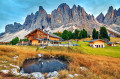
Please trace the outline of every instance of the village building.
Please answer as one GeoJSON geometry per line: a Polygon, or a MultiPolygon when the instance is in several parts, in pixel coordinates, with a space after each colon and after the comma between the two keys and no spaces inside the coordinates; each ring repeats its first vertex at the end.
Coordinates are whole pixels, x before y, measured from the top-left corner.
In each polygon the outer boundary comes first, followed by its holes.
{"type": "Polygon", "coordinates": [[[104,48],[105,46],[105,41],[104,41],[100,39],[95,39],[90,41],[89,40],[89,45],[94,48],[104,48]]]}
{"type": "Polygon", "coordinates": [[[36,29],[24,37],[28,38],[29,42],[29,45],[42,46],[47,46],[49,44],[61,44],[61,42],[62,38],[50,32],[46,31],[45,32],[42,28],[42,30],[39,28],[36,29]]]}
{"type": "Polygon", "coordinates": [[[113,42],[110,42],[106,44],[109,46],[117,46],[117,43],[113,42]]]}

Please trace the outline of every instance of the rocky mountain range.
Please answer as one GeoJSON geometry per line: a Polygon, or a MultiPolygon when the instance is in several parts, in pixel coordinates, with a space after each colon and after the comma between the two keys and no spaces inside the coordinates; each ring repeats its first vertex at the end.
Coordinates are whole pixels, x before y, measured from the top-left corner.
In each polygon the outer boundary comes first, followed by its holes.
{"type": "Polygon", "coordinates": [[[26,17],[24,24],[22,26],[20,23],[16,23],[16,22],[13,24],[6,25],[5,29],[5,33],[13,33],[19,31],[23,29],[29,30],[33,30],[37,28],[41,28],[42,25],[46,27],[44,28],[48,28],[49,27],[52,31],[52,29],[57,28],[61,26],[67,27],[71,26],[75,26],[79,28],[80,29],[86,28],[89,32],[92,28],[99,28],[95,20],[93,15],[87,14],[84,9],[84,8],[78,5],[79,6],[73,5],[73,7],[71,8],[65,3],[63,3],[59,5],[58,8],[52,11],[51,14],[47,14],[47,13],[42,6],[39,6],[39,10],[34,14],[32,13],[26,17]]]}
{"type": "MultiPolygon", "coordinates": [[[[107,25],[115,24],[120,25],[120,9],[117,10],[112,7],[111,5],[108,10],[108,11],[105,16],[101,12],[95,19],[94,16],[89,14],[85,11],[83,7],[74,5],[73,6],[71,9],[66,3],[62,3],[55,9],[50,13],[52,14],[48,14],[42,6],[39,6],[39,10],[34,14],[32,13],[26,17],[25,22],[22,24],[15,22],[13,23],[15,24],[9,24],[5,26],[5,32],[0,34],[3,38],[0,39],[0,41],[9,41],[18,36],[19,36],[19,38],[23,39],[25,35],[32,31],[33,30],[37,28],[41,28],[43,26],[46,28],[44,29],[51,31],[49,32],[54,32],[66,30],[74,31],[76,29],[82,30],[83,28],[86,29],[89,34],[91,34],[94,27],[95,28],[98,30],[99,30],[100,26],[107,25]]],[[[120,30],[120,29],[115,30],[118,31],[120,30]]],[[[118,27],[117,25],[116,27],[118,27]]]]}
{"type": "Polygon", "coordinates": [[[103,23],[107,25],[115,24],[120,25],[120,7],[118,10],[114,9],[113,10],[113,6],[110,6],[105,16],[101,13],[95,18],[101,23],[103,23]]]}

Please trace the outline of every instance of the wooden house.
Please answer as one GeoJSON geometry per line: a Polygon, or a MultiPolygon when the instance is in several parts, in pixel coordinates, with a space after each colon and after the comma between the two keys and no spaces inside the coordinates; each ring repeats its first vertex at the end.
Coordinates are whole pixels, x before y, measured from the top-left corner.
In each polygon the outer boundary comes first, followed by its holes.
{"type": "Polygon", "coordinates": [[[39,46],[51,44],[57,44],[61,43],[61,38],[58,36],[51,33],[47,31],[42,30],[38,28],[39,29],[36,29],[24,37],[27,37],[29,41],[30,46],[31,45],[35,45],[39,46]]]}
{"type": "Polygon", "coordinates": [[[106,44],[109,46],[117,46],[117,43],[113,42],[110,42],[106,44]]]}
{"type": "Polygon", "coordinates": [[[90,46],[94,48],[104,48],[105,46],[105,41],[104,41],[100,39],[94,39],[93,41],[92,39],[89,43],[90,46]]]}

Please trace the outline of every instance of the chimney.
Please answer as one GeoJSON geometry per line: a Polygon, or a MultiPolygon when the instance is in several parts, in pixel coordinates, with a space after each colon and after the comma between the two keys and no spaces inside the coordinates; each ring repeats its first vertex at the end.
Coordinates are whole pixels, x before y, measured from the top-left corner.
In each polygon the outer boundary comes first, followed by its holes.
{"type": "Polygon", "coordinates": [[[42,31],[44,31],[44,26],[42,26],[42,31]]]}

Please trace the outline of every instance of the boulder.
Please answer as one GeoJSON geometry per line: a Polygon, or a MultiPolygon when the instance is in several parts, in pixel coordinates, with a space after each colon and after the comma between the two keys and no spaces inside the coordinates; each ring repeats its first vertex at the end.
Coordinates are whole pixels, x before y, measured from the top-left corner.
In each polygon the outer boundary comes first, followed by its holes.
{"type": "Polygon", "coordinates": [[[10,64],[10,66],[14,67],[18,69],[20,69],[20,67],[15,65],[10,64]]]}
{"type": "Polygon", "coordinates": [[[78,74],[74,74],[74,76],[78,76],[78,74]]]}
{"type": "Polygon", "coordinates": [[[72,78],[75,77],[71,74],[67,75],[72,78]]]}
{"type": "Polygon", "coordinates": [[[2,63],[7,63],[9,61],[2,61],[2,63]]]}
{"type": "Polygon", "coordinates": [[[44,54],[42,53],[37,55],[39,56],[37,57],[43,57],[44,54]]]}
{"type": "Polygon", "coordinates": [[[1,70],[2,73],[7,74],[9,71],[10,70],[1,70]]]}
{"type": "Polygon", "coordinates": [[[49,77],[51,78],[46,78],[49,79],[55,79],[57,77],[49,77]]]}
{"type": "Polygon", "coordinates": [[[21,76],[25,77],[31,75],[27,73],[22,73],[21,76]]]}
{"type": "Polygon", "coordinates": [[[85,67],[80,67],[80,70],[83,71],[87,71],[89,69],[85,67]]]}
{"type": "Polygon", "coordinates": [[[34,72],[29,75],[31,78],[40,79],[45,79],[43,74],[39,72],[34,72]]]}
{"type": "Polygon", "coordinates": [[[18,73],[16,68],[12,68],[11,71],[12,74],[18,76],[16,75],[20,75],[22,74],[18,73]]]}
{"type": "Polygon", "coordinates": [[[47,76],[45,77],[58,77],[59,75],[60,74],[56,71],[52,72],[49,72],[47,76]]]}
{"type": "Polygon", "coordinates": [[[19,57],[17,56],[12,57],[15,59],[16,59],[19,57]]]}

